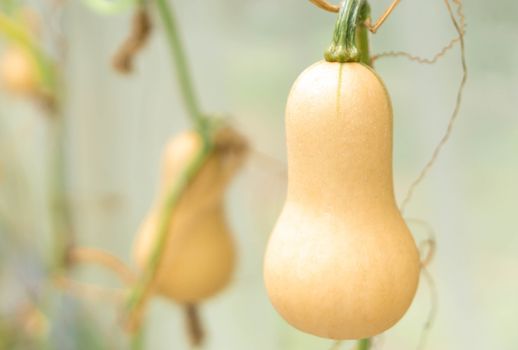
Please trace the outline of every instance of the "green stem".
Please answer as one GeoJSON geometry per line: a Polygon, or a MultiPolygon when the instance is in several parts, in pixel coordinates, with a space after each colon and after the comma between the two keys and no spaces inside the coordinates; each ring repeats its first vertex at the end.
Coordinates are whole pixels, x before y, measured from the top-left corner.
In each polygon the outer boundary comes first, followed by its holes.
{"type": "Polygon", "coordinates": [[[194,157],[172,186],[162,204],[158,224],[158,233],[153,245],[151,253],[146,265],[137,282],[130,293],[126,306],[126,310],[128,317],[127,324],[129,329],[138,329],[140,322],[140,311],[145,303],[149,292],[154,280],[168,236],[169,228],[171,224],[171,215],[189,184],[202,167],[208,157],[211,153],[212,147],[210,143],[205,143],[204,145],[194,157]]]}
{"type": "Polygon", "coordinates": [[[140,329],[131,336],[131,342],[130,346],[131,350],[142,350],[144,347],[144,331],[142,327],[140,329]]]}
{"type": "Polygon", "coordinates": [[[369,350],[372,344],[372,342],[370,338],[366,339],[363,339],[358,341],[357,348],[357,350],[369,350]]]}
{"type": "Polygon", "coordinates": [[[74,238],[71,214],[66,195],[66,173],[64,135],[64,130],[63,119],[61,115],[55,115],[51,121],[51,139],[53,143],[52,157],[50,161],[51,175],[50,191],[51,195],[50,202],[51,217],[54,234],[54,251],[52,255],[53,259],[51,268],[54,273],[59,274],[65,271],[68,266],[68,252],[73,243],[74,238]]]}
{"type": "Polygon", "coordinates": [[[365,20],[370,17],[370,7],[367,1],[365,1],[360,14],[360,22],[356,30],[356,44],[358,48],[360,56],[360,62],[371,67],[372,63],[370,55],[369,36],[369,30],[365,24],[365,20]]]}
{"type": "Polygon", "coordinates": [[[366,0],[346,0],[340,10],[336,24],[332,42],[325,54],[326,61],[331,62],[338,62],[342,63],[351,62],[358,62],[369,63],[365,60],[368,56],[368,35],[363,24],[369,14],[369,7],[366,0]]]}
{"type": "Polygon", "coordinates": [[[169,42],[170,49],[173,59],[173,64],[175,65],[181,92],[188,114],[196,128],[206,140],[208,137],[208,119],[203,114],[199,106],[197,98],[195,94],[191,77],[189,73],[188,65],[184,49],[179,35],[173,10],[168,1],[169,0],[156,0],[158,10],[163,22],[165,31],[169,42]]]}

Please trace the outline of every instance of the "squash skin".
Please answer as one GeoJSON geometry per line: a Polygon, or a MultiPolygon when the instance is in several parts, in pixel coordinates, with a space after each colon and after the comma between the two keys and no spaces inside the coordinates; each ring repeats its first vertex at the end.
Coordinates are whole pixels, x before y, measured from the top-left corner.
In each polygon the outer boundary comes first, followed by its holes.
{"type": "Polygon", "coordinates": [[[265,284],[272,303],[278,312],[292,325],[302,331],[322,337],[336,339],[362,339],[381,333],[395,324],[408,309],[416,292],[420,270],[420,262],[416,245],[395,203],[392,173],[392,108],[388,94],[381,80],[370,68],[358,63],[330,63],[322,61],[310,67],[300,75],[291,90],[286,107],[286,126],[288,161],[288,186],[286,202],[268,243],[264,265],[265,284]]]}
{"type": "MultiPolygon", "coordinates": [[[[224,193],[231,180],[246,158],[247,144],[243,137],[230,128],[224,128],[217,133],[213,152],[186,190],[172,215],[170,231],[156,276],[154,288],[157,293],[179,303],[197,303],[216,294],[230,282],[235,266],[236,254],[233,240],[226,218],[224,204],[224,193]]],[[[185,132],[170,140],[164,152],[160,196],[166,195],[167,190],[203,145],[201,138],[196,132],[185,132]]],[[[138,267],[143,269],[153,245],[157,232],[159,204],[163,198],[159,197],[139,230],[134,246],[134,257],[138,267]]]]}

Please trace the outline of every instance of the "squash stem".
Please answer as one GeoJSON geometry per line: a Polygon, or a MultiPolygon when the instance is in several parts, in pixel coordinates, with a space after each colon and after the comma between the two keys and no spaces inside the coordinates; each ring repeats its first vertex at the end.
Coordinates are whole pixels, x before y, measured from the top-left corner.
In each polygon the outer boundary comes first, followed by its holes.
{"type": "Polygon", "coordinates": [[[363,339],[358,341],[357,348],[357,350],[369,350],[371,347],[372,342],[370,338],[366,338],[368,339],[363,339]]]}
{"type": "Polygon", "coordinates": [[[187,332],[189,336],[189,339],[192,350],[202,346],[204,339],[204,331],[200,314],[199,305],[193,304],[188,304],[184,306],[185,319],[187,328],[187,332]]]}
{"type": "Polygon", "coordinates": [[[356,30],[356,42],[359,52],[360,58],[360,62],[371,67],[372,67],[372,61],[370,55],[369,34],[369,30],[365,24],[365,20],[370,16],[370,7],[366,0],[362,8],[362,12],[364,12],[360,14],[360,22],[356,30]]]}
{"type": "Polygon", "coordinates": [[[133,334],[132,335],[130,341],[130,349],[133,350],[142,350],[144,347],[144,331],[142,327],[139,330],[133,334]]]}
{"type": "Polygon", "coordinates": [[[156,0],[157,8],[163,23],[165,32],[167,36],[171,53],[176,71],[181,93],[189,116],[198,131],[206,141],[208,138],[208,130],[209,118],[203,115],[199,106],[197,97],[194,91],[193,83],[188,68],[188,63],[183,45],[180,38],[173,9],[167,0],[156,0]]]}
{"type": "Polygon", "coordinates": [[[324,56],[327,62],[338,62],[342,63],[351,62],[361,62],[369,65],[370,61],[368,46],[368,36],[367,29],[364,23],[370,14],[370,8],[366,0],[346,0],[340,10],[335,28],[332,42],[324,56]]]}
{"type": "Polygon", "coordinates": [[[50,163],[52,173],[50,186],[51,194],[50,202],[51,210],[51,217],[54,234],[54,246],[52,270],[58,275],[65,272],[70,266],[69,253],[74,244],[75,236],[72,219],[72,214],[68,199],[66,195],[66,170],[64,136],[64,122],[61,115],[56,115],[50,122],[52,123],[51,128],[53,147],[50,163]]]}

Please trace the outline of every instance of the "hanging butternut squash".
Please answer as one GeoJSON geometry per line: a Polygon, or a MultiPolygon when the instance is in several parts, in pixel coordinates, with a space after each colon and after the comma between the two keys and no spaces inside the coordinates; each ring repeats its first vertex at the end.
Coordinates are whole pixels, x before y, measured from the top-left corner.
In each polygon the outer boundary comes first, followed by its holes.
{"type": "Polygon", "coordinates": [[[326,59],[311,66],[298,77],[289,94],[286,110],[286,129],[288,160],[288,187],[286,201],[269,241],[264,263],[264,279],[270,299],[277,311],[291,324],[301,330],[318,336],[335,339],[362,339],[381,333],[395,324],[404,314],[409,307],[416,291],[420,270],[419,256],[414,240],[397,207],[394,196],[392,169],[392,108],[388,93],[380,77],[368,66],[359,62],[362,56],[356,45],[358,25],[362,25],[367,10],[365,1],[347,0],[341,10],[333,44],[326,55],[326,59]]]}
{"type": "MultiPolygon", "coordinates": [[[[244,138],[230,127],[223,127],[216,133],[212,152],[206,162],[187,188],[172,214],[170,230],[156,274],[154,287],[157,292],[177,302],[194,304],[217,293],[230,281],[235,263],[235,253],[234,244],[225,215],[224,202],[224,195],[231,180],[246,158],[247,144],[244,138]]],[[[135,243],[134,254],[136,262],[140,269],[144,267],[151,251],[157,231],[159,208],[163,196],[203,145],[202,137],[195,131],[187,131],[172,139],[167,145],[164,152],[160,195],[141,227],[135,243]]]]}

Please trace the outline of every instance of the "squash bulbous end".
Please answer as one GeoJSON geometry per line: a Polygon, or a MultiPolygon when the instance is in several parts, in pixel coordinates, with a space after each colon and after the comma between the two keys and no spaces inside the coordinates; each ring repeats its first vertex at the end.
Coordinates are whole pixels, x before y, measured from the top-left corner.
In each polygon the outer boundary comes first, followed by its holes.
{"type": "Polygon", "coordinates": [[[357,221],[352,218],[337,215],[330,217],[314,208],[302,208],[299,204],[287,202],[270,239],[264,263],[264,280],[271,302],[286,321],[300,330],[317,336],[339,340],[367,338],[378,334],[391,327],[401,319],[411,304],[417,288],[420,270],[419,257],[413,238],[396,210],[388,211],[383,218],[357,221]]]}
{"type": "MultiPolygon", "coordinates": [[[[236,257],[235,246],[230,229],[227,224],[223,207],[219,206],[210,208],[189,217],[177,212],[173,216],[174,221],[171,225],[168,239],[165,245],[160,266],[157,270],[155,289],[157,293],[178,303],[198,303],[215,295],[223,289],[230,283],[235,267],[236,257]]],[[[157,223],[157,216],[152,212],[140,229],[134,249],[134,257],[138,267],[143,267],[146,262],[153,245],[157,223]]]]}

